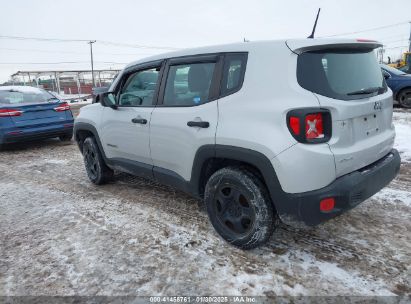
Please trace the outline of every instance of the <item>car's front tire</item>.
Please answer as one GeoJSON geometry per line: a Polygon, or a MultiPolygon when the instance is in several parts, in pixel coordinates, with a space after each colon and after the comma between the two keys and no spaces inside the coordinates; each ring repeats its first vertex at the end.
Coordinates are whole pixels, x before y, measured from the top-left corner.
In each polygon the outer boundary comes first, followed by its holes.
{"type": "Polygon", "coordinates": [[[87,137],[83,143],[83,156],[87,174],[91,182],[98,185],[103,184],[111,180],[113,176],[113,172],[105,163],[102,156],[98,146],[94,137],[87,137]]]}
{"type": "Polygon", "coordinates": [[[253,174],[246,169],[234,167],[228,167],[219,170],[210,177],[207,183],[205,191],[204,199],[209,218],[216,231],[227,241],[232,244],[243,249],[251,249],[259,246],[268,241],[274,229],[279,223],[279,219],[274,209],[264,184],[253,174]]]}

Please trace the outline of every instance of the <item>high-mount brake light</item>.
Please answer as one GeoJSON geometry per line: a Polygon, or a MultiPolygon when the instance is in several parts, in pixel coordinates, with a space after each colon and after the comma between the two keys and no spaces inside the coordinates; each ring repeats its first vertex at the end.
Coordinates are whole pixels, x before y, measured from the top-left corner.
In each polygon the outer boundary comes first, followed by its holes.
{"type": "Polygon", "coordinates": [[[355,40],[358,42],[373,42],[374,43],[378,41],[367,39],[360,38],[355,40]]]}
{"type": "Polygon", "coordinates": [[[57,112],[61,112],[70,110],[70,107],[68,103],[65,102],[60,104],[55,108],[53,109],[57,112]]]}
{"type": "Polygon", "coordinates": [[[0,109],[0,117],[10,117],[21,116],[23,112],[23,111],[18,110],[14,109],[0,109]]]}
{"type": "Polygon", "coordinates": [[[302,108],[290,111],[287,115],[287,125],[291,134],[298,142],[311,144],[316,143],[323,143],[328,141],[331,137],[331,114],[328,109],[310,108],[302,108]]]}

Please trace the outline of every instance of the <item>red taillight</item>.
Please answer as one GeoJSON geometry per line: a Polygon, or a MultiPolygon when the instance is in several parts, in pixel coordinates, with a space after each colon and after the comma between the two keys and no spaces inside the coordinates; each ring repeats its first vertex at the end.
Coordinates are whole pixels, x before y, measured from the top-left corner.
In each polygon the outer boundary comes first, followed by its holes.
{"type": "Polygon", "coordinates": [[[327,198],[320,201],[320,211],[324,212],[328,212],[333,210],[335,206],[335,199],[333,198],[327,198]]]}
{"type": "Polygon", "coordinates": [[[328,109],[316,108],[297,108],[299,109],[294,109],[287,113],[287,125],[289,130],[291,134],[298,142],[311,144],[324,143],[330,140],[332,133],[332,126],[331,113],[328,109]]]}
{"type": "Polygon", "coordinates": [[[318,113],[314,114],[309,114],[305,116],[305,135],[307,139],[324,138],[323,118],[321,113],[318,113]]]}
{"type": "Polygon", "coordinates": [[[299,135],[300,133],[300,121],[298,117],[291,116],[289,119],[289,125],[292,131],[295,135],[299,135]]]}
{"type": "Polygon", "coordinates": [[[24,132],[22,131],[13,131],[6,134],[13,135],[18,135],[24,132]]]}
{"type": "Polygon", "coordinates": [[[12,109],[0,109],[0,117],[10,117],[21,116],[23,112],[18,110],[12,109]]]}
{"type": "Polygon", "coordinates": [[[70,110],[70,107],[68,103],[65,102],[60,104],[59,103],[58,107],[57,107],[53,109],[57,112],[61,112],[70,110]]]}

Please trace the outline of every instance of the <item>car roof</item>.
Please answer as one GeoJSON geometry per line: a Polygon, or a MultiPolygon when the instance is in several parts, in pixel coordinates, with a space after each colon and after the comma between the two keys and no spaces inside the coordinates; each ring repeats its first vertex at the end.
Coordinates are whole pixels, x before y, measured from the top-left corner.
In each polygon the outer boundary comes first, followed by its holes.
{"type": "Polygon", "coordinates": [[[244,52],[248,51],[257,45],[271,45],[276,43],[285,45],[285,40],[277,40],[273,41],[268,41],[248,42],[234,43],[219,45],[206,46],[202,47],[190,48],[169,52],[163,53],[156,55],[144,58],[134,61],[127,65],[127,67],[146,62],[176,57],[188,56],[193,55],[214,53],[225,52],[244,52]]]}
{"type": "Polygon", "coordinates": [[[234,43],[193,48],[189,48],[171,52],[164,53],[140,59],[129,63],[126,67],[130,67],[138,64],[165,59],[176,57],[190,56],[202,54],[225,52],[248,52],[254,50],[263,49],[268,47],[283,46],[287,46],[291,51],[306,50],[312,48],[324,48],[334,46],[351,46],[371,48],[376,48],[382,46],[382,44],[373,40],[357,39],[335,39],[323,38],[309,39],[284,39],[259,41],[243,42],[234,43]]]}

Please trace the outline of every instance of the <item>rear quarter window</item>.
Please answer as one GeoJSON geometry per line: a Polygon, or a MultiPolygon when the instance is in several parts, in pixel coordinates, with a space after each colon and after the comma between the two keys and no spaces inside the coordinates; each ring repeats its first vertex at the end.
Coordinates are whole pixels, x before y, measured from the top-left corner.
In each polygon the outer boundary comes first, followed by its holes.
{"type": "Polygon", "coordinates": [[[381,94],[386,91],[386,85],[374,52],[373,50],[342,49],[331,50],[313,51],[303,53],[298,56],[297,65],[297,79],[300,86],[317,94],[336,99],[346,100],[350,100],[370,97],[371,94],[353,94],[353,92],[357,92],[367,90],[371,88],[377,88],[376,92],[372,94],[381,94]]]}
{"type": "Polygon", "coordinates": [[[244,78],[246,68],[247,60],[247,53],[236,53],[232,54],[226,54],[224,64],[222,81],[220,93],[220,96],[226,96],[234,93],[240,90],[242,86],[244,78]]]}

